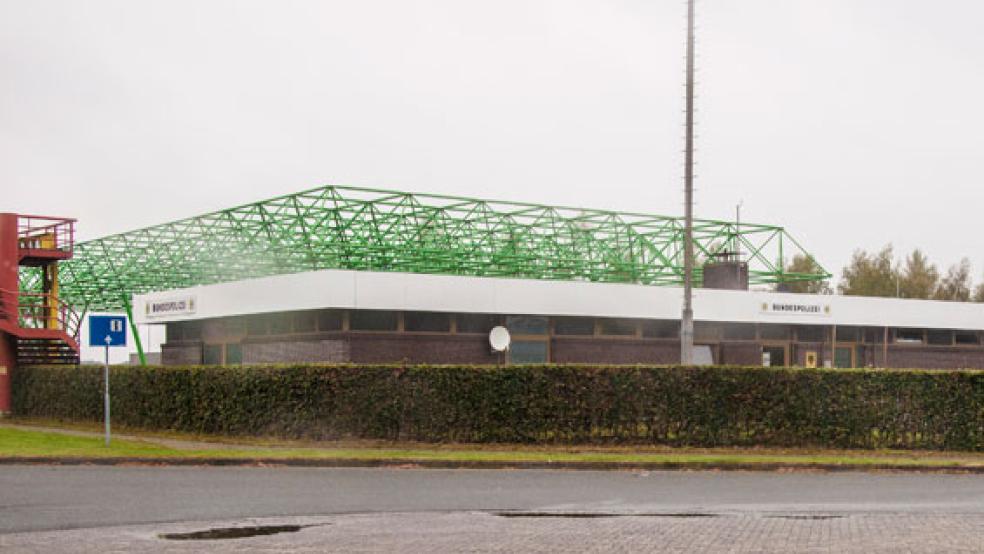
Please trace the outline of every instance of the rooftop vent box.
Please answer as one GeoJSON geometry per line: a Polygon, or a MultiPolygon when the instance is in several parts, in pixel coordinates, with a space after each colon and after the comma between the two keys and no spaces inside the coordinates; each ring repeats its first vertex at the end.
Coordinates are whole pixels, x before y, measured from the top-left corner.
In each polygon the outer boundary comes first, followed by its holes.
{"type": "Polygon", "coordinates": [[[706,263],[703,267],[703,288],[731,290],[749,290],[749,275],[747,262],[739,260],[735,257],[729,255],[718,257],[706,263]]]}

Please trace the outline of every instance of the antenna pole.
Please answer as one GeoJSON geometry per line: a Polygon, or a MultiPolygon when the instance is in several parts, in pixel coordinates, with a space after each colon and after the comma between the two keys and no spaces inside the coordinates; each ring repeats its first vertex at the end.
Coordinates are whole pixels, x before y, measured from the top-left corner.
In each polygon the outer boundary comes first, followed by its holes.
{"type": "Polygon", "coordinates": [[[694,362],[694,327],[692,301],[693,273],[694,269],[693,234],[693,190],[694,148],[694,61],[695,39],[695,0],[688,0],[688,21],[686,75],[686,138],[685,161],[685,216],[684,239],[684,299],[681,322],[681,364],[691,366],[694,362]]]}

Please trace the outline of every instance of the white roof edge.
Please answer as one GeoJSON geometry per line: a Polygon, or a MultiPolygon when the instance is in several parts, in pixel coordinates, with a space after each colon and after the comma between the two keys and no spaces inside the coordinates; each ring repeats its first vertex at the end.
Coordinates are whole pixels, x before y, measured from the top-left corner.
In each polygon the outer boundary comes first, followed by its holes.
{"type": "MultiPolygon", "coordinates": [[[[140,324],[322,308],[377,309],[485,313],[559,315],[667,319],[679,319],[683,292],[681,288],[622,284],[341,270],[322,270],[214,284],[133,296],[134,318],[140,324]]],[[[696,289],[694,293],[695,320],[702,321],[845,325],[984,330],[984,304],[901,299],[743,291],[696,289]]]]}

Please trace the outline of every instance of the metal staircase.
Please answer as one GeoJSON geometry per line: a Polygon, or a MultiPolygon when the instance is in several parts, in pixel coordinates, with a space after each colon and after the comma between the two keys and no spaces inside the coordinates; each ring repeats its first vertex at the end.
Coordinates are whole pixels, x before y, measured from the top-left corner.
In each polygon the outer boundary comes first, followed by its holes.
{"type": "Polygon", "coordinates": [[[0,290],[0,330],[14,337],[16,344],[17,365],[54,364],[79,364],[79,343],[78,338],[80,319],[71,307],[50,294],[28,293],[0,290]]]}
{"type": "Polygon", "coordinates": [[[13,338],[17,365],[54,364],[79,364],[79,331],[81,318],[70,306],[59,298],[59,281],[58,262],[72,258],[74,243],[74,219],[17,215],[17,267],[32,268],[39,273],[43,292],[30,292],[21,290],[0,288],[0,331],[13,338]]]}

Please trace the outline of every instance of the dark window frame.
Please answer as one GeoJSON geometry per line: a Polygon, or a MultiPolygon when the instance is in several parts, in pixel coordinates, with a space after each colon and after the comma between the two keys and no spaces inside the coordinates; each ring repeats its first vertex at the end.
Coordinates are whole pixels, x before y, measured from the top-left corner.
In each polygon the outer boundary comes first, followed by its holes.
{"type": "Polygon", "coordinates": [[[292,319],[293,326],[292,328],[294,333],[299,334],[308,334],[317,332],[318,326],[318,313],[315,311],[309,310],[294,312],[292,319]]]}
{"type": "Polygon", "coordinates": [[[978,347],[982,344],[981,337],[981,333],[977,331],[963,330],[954,330],[954,345],[959,346],[978,347]],[[973,340],[969,341],[961,341],[961,337],[973,337],[973,340]]]}
{"type": "Polygon", "coordinates": [[[453,315],[447,312],[417,311],[407,311],[403,313],[403,329],[405,333],[422,334],[450,334],[453,326],[453,315]],[[425,323],[427,318],[443,319],[443,321],[447,325],[431,326],[433,328],[425,328],[429,326],[420,324],[425,323]]]}
{"type": "Polygon", "coordinates": [[[401,331],[400,326],[401,312],[392,310],[351,310],[349,313],[349,330],[353,332],[368,333],[393,333],[401,331]],[[382,326],[378,327],[363,325],[367,320],[361,320],[362,317],[367,317],[373,315],[381,317],[387,317],[392,316],[393,320],[392,326],[382,326]]]}
{"type": "Polygon", "coordinates": [[[640,325],[642,339],[663,340],[679,340],[681,322],[676,320],[641,320],[640,325]],[[670,330],[670,334],[661,333],[660,330],[670,330]]]}
{"type": "MultiPolygon", "coordinates": [[[[548,316],[517,314],[505,316],[505,325],[511,335],[518,336],[541,337],[550,337],[550,319],[548,316]],[[529,321],[534,320],[542,320],[543,324],[542,328],[542,332],[534,330],[531,333],[532,325],[516,325],[523,320],[529,321]]],[[[538,325],[535,329],[539,329],[538,325]]]]}
{"type": "Polygon", "coordinates": [[[567,316],[559,316],[553,318],[553,333],[555,336],[570,337],[589,337],[596,336],[596,319],[591,317],[567,316]]]}
{"type": "Polygon", "coordinates": [[[345,330],[345,313],[343,310],[331,309],[325,309],[316,311],[316,324],[318,332],[338,332],[345,330]]]}
{"type": "Polygon", "coordinates": [[[598,337],[611,338],[636,338],[640,337],[640,322],[638,319],[626,318],[596,318],[597,330],[596,334],[598,337]],[[614,330],[621,328],[621,330],[629,330],[629,324],[631,327],[631,333],[623,332],[611,332],[614,330]],[[611,327],[606,327],[606,325],[611,325],[611,327]]]}
{"type": "Polygon", "coordinates": [[[926,330],[921,328],[895,328],[893,335],[895,344],[903,345],[923,345],[927,344],[926,339],[926,330]],[[914,338],[917,333],[920,335],[918,340],[914,338]]]}
{"type": "Polygon", "coordinates": [[[494,327],[504,325],[503,318],[500,314],[474,313],[459,313],[455,315],[455,332],[459,334],[477,335],[480,334],[487,335],[494,327]],[[481,323],[481,325],[472,325],[475,323],[481,323]],[[491,323],[487,330],[484,328],[491,323]],[[484,329],[478,331],[473,329],[484,329]]]}

